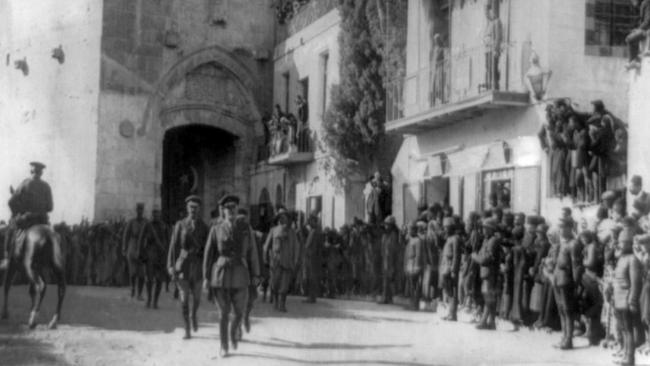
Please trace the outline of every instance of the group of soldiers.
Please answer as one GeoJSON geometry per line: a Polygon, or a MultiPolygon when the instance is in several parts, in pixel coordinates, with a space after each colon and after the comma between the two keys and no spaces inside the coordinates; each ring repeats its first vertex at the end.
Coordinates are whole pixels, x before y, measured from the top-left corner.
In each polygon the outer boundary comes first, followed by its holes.
{"type": "MultiPolygon", "coordinates": [[[[434,209],[423,211],[418,220],[409,225],[404,254],[404,267],[412,309],[434,308],[438,300],[448,304],[445,320],[456,321],[459,303],[474,314],[477,330],[496,330],[496,317],[511,322],[515,331],[522,327],[563,331],[557,348],[572,349],[575,334],[585,335],[590,345],[619,343],[620,365],[634,365],[636,348],[650,349],[650,195],[644,191],[641,177],[633,176],[626,192],[604,192],[594,220],[584,219],[580,224],[573,219],[571,208],[564,208],[558,223],[549,223],[542,217],[516,214],[496,208],[482,214],[472,213],[466,223],[449,211],[441,215],[434,209]],[[632,197],[631,210],[626,212],[626,193],[632,197]]],[[[382,242],[394,240],[388,231],[382,238],[382,242]]]]}
{"type": "Polygon", "coordinates": [[[609,112],[601,100],[592,101],[593,111],[589,114],[576,112],[567,100],[560,99],[547,106],[546,116],[547,122],[538,133],[542,148],[548,153],[550,158],[552,190],[556,196],[569,196],[580,202],[594,202],[607,190],[619,189],[625,185],[623,178],[627,170],[627,127],[609,112]]]}

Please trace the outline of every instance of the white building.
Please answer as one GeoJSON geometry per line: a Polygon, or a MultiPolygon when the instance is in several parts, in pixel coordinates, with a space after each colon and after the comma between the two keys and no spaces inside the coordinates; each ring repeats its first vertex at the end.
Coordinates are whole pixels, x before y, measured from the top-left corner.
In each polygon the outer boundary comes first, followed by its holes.
{"type": "Polygon", "coordinates": [[[461,216],[488,208],[489,195],[505,187],[510,193],[510,206],[514,212],[539,213],[553,219],[563,206],[573,206],[571,200],[551,197],[548,158],[540,147],[537,134],[544,122],[544,104],[530,103],[525,76],[530,67],[530,56],[533,51],[539,56],[542,67],[552,72],[546,99],[569,98],[582,111],[591,111],[591,100],[602,99],[610,111],[623,120],[627,120],[627,84],[625,80],[625,50],[624,37],[633,21],[629,0],[464,0],[410,0],[408,13],[407,60],[405,80],[389,91],[395,91],[386,130],[404,136],[403,144],[393,166],[393,212],[400,223],[416,218],[418,203],[448,202],[461,216]],[[502,25],[503,46],[498,62],[499,88],[488,72],[485,41],[488,27],[486,8],[490,3],[495,5],[502,25]],[[433,38],[436,33],[445,39],[443,88],[438,87],[432,80],[435,67],[431,59],[433,38]]]}

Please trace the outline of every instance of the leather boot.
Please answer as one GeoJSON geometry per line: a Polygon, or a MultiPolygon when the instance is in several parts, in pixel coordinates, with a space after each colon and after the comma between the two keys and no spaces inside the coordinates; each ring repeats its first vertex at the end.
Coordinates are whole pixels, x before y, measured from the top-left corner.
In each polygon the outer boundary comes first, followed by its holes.
{"type": "Polygon", "coordinates": [[[287,312],[286,305],[286,299],[287,295],[285,294],[281,294],[280,301],[280,303],[278,309],[281,312],[287,312]]]}
{"type": "Polygon", "coordinates": [[[188,304],[183,304],[182,307],[182,311],[185,327],[185,335],[182,339],[190,339],[191,337],[190,325],[189,306],[188,304]]]}

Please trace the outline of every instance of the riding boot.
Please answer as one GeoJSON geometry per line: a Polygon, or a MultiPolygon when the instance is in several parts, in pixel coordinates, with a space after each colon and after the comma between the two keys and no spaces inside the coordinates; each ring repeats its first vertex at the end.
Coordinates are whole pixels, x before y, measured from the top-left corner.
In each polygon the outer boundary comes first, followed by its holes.
{"type": "Polygon", "coordinates": [[[285,293],[281,294],[280,303],[278,309],[281,312],[287,312],[286,305],[286,299],[287,295],[288,294],[285,293]]]}
{"type": "Polygon", "coordinates": [[[158,307],[158,302],[162,289],[162,284],[160,281],[156,281],[154,290],[153,307],[155,309],[159,308],[158,307]]]}
{"type": "Polygon", "coordinates": [[[182,313],[184,321],[185,329],[185,335],[182,339],[190,339],[191,337],[190,326],[189,305],[190,304],[183,304],[182,307],[182,313]]]}
{"type": "Polygon", "coordinates": [[[152,299],[152,288],[153,284],[152,281],[148,280],[146,282],[146,291],[147,297],[146,304],[146,308],[150,308],[151,307],[152,299]]]}
{"type": "Polygon", "coordinates": [[[140,277],[138,278],[137,279],[137,296],[138,300],[143,300],[142,294],[144,285],[144,278],[140,277]]]}

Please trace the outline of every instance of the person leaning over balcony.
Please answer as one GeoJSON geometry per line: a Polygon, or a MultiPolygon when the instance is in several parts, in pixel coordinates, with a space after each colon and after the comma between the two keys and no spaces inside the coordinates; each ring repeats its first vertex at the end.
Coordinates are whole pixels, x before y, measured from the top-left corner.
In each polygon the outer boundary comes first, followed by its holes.
{"type": "MultiPolygon", "coordinates": [[[[629,33],[625,40],[629,48],[629,61],[630,63],[628,67],[632,67],[639,66],[640,59],[639,50],[640,42],[646,39],[650,28],[650,0],[643,0],[639,8],[639,18],[640,18],[638,26],[629,33]]],[[[633,5],[636,7],[640,0],[632,0],[633,5]]]]}

